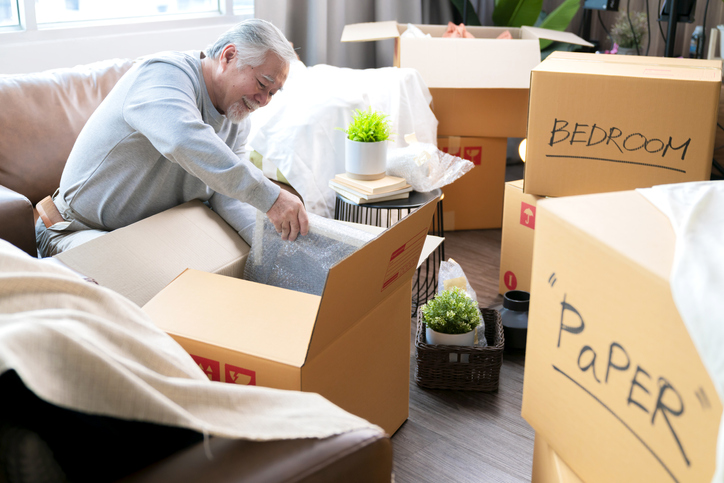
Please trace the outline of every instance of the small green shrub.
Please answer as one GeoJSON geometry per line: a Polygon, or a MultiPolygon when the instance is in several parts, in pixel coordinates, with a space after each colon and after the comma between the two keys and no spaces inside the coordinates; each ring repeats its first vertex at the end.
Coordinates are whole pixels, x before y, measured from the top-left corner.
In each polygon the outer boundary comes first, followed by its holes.
{"type": "Polygon", "coordinates": [[[480,324],[481,316],[477,303],[467,296],[464,290],[456,287],[439,293],[431,300],[422,306],[421,310],[424,323],[431,329],[437,332],[449,334],[456,334],[467,333],[480,324]]]}
{"type": "Polygon", "coordinates": [[[376,142],[388,140],[391,134],[390,130],[391,126],[387,115],[376,111],[372,111],[371,106],[365,111],[356,108],[352,121],[345,132],[350,140],[361,142],[376,142]]]}

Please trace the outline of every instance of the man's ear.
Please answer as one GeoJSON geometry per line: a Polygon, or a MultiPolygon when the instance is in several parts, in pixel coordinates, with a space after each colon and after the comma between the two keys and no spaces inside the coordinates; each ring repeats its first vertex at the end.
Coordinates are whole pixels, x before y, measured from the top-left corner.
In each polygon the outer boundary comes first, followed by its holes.
{"type": "Polygon", "coordinates": [[[230,44],[223,48],[220,58],[222,64],[231,64],[231,62],[235,60],[237,51],[233,44],[230,44]]]}

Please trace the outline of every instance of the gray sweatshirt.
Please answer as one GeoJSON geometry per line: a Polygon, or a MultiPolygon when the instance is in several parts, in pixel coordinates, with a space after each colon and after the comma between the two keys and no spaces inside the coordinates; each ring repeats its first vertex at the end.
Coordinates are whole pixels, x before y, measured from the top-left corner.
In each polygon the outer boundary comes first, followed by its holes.
{"type": "Polygon", "coordinates": [[[230,122],[212,105],[203,77],[200,56],[170,51],[144,61],[127,72],[92,115],[76,141],[62,175],[59,194],[70,208],[70,216],[93,228],[104,230],[117,229],[193,199],[207,201],[237,232],[245,229],[252,220],[247,219],[254,213],[244,202],[263,212],[269,211],[279,194],[279,187],[272,183],[248,159],[244,148],[250,125],[248,118],[238,125],[230,122]]]}

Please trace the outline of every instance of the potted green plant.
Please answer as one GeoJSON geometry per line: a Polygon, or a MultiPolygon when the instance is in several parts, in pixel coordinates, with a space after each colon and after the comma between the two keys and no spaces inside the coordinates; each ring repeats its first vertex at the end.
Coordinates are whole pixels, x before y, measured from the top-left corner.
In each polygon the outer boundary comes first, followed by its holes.
{"type": "Polygon", "coordinates": [[[352,120],[345,131],[347,135],[345,142],[345,167],[348,175],[354,179],[367,180],[382,179],[386,174],[387,142],[391,135],[391,126],[387,115],[378,111],[373,111],[371,106],[366,110],[357,109],[354,113],[352,120]]]}
{"type": "Polygon", "coordinates": [[[609,37],[615,45],[612,50],[619,54],[632,55],[637,55],[641,53],[636,48],[640,49],[644,43],[647,32],[647,16],[646,12],[633,12],[629,14],[622,10],[618,15],[615,22],[611,28],[609,33],[609,37]]]}
{"type": "Polygon", "coordinates": [[[426,338],[428,344],[470,346],[474,345],[475,335],[475,328],[481,323],[481,314],[476,301],[472,300],[460,287],[455,287],[441,292],[421,307],[421,317],[426,326],[426,338]]]}

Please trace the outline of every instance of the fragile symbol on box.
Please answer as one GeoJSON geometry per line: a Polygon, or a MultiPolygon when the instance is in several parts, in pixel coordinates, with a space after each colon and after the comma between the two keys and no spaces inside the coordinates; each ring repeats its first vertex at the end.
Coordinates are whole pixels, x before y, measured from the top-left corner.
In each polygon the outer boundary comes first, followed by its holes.
{"type": "Polygon", "coordinates": [[[255,371],[250,370],[228,364],[225,364],[225,382],[243,385],[256,385],[256,375],[255,371]]]}
{"type": "Polygon", "coordinates": [[[385,290],[404,274],[410,270],[415,268],[418,260],[419,254],[424,244],[427,233],[427,230],[423,230],[391,253],[388,266],[383,281],[381,291],[385,290]]]}
{"type": "Polygon", "coordinates": [[[210,381],[214,381],[221,382],[220,373],[220,365],[219,361],[217,361],[198,356],[191,354],[192,359],[194,360],[199,367],[206,375],[210,381]]]}
{"type": "Polygon", "coordinates": [[[506,287],[510,290],[515,290],[517,286],[517,278],[513,272],[511,271],[507,271],[504,275],[504,282],[506,287]]]}
{"type": "Polygon", "coordinates": [[[473,162],[474,165],[480,165],[481,161],[482,147],[480,146],[465,146],[463,152],[464,150],[463,158],[473,162]]]}
{"type": "Polygon", "coordinates": [[[535,230],[535,218],[536,206],[523,202],[521,202],[520,219],[520,224],[535,230]]]}

